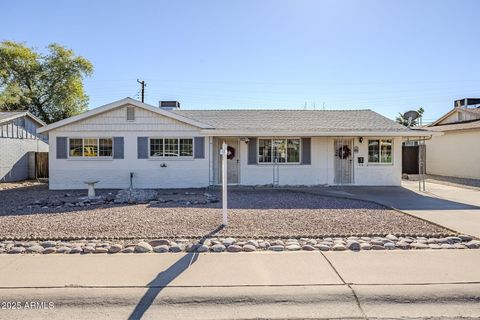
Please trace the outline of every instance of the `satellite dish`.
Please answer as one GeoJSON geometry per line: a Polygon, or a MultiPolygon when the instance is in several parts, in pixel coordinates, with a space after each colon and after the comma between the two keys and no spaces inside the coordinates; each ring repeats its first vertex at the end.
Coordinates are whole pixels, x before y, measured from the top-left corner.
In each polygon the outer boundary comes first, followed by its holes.
{"type": "Polygon", "coordinates": [[[410,127],[412,122],[418,118],[420,117],[420,113],[414,110],[412,110],[404,113],[403,117],[408,120],[408,127],[410,127]]]}

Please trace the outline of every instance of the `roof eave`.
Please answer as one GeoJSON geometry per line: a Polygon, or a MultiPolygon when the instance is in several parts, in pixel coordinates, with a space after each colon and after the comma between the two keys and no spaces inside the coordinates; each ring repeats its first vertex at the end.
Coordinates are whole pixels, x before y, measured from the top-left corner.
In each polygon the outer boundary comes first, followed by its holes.
{"type": "Polygon", "coordinates": [[[36,122],[43,126],[44,126],[48,125],[43,121],[28,111],[22,111],[10,117],[1,119],[0,122],[1,123],[7,122],[24,116],[28,116],[29,117],[36,122]]]}
{"type": "Polygon", "coordinates": [[[396,132],[388,131],[349,131],[327,132],[329,131],[322,132],[317,130],[313,131],[292,131],[270,130],[236,130],[216,129],[214,130],[201,130],[201,134],[208,136],[243,136],[247,137],[252,136],[306,136],[316,137],[314,136],[322,137],[326,136],[330,137],[343,136],[357,137],[359,136],[366,137],[370,136],[372,137],[376,136],[393,137],[428,137],[436,135],[443,135],[430,131],[416,130],[396,132]]]}

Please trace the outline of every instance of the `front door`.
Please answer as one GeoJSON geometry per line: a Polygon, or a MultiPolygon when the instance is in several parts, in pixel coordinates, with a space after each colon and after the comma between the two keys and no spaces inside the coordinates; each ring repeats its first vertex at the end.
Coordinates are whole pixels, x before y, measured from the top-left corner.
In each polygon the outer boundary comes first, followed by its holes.
{"type": "MultiPolygon", "coordinates": [[[[225,141],[229,148],[229,156],[227,162],[227,178],[228,184],[239,184],[239,138],[227,138],[219,141],[220,149],[223,141],[225,141]]],[[[219,163],[218,167],[219,171],[219,182],[221,185],[222,173],[222,157],[220,154],[218,163],[219,163]]]]}
{"type": "Polygon", "coordinates": [[[335,139],[334,142],[334,184],[353,184],[353,139],[335,139]]]}

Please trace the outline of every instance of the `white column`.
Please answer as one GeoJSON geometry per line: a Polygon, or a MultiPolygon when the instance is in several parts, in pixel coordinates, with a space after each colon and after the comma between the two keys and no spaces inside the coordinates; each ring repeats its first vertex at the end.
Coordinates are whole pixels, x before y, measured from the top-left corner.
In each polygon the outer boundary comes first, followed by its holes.
{"type": "Polygon", "coordinates": [[[222,155],[222,207],[223,221],[223,225],[226,227],[228,224],[227,209],[227,182],[228,184],[227,177],[227,144],[223,141],[221,153],[222,155]]]}

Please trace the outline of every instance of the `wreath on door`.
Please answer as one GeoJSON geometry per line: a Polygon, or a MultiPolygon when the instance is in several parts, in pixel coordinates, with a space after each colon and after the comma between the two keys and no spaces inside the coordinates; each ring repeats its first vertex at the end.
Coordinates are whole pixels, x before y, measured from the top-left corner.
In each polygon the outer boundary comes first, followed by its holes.
{"type": "Polygon", "coordinates": [[[350,157],[351,156],[351,152],[350,148],[346,145],[344,145],[338,149],[338,157],[342,159],[346,159],[350,157]]]}
{"type": "Polygon", "coordinates": [[[233,147],[229,146],[227,146],[227,159],[231,160],[232,159],[235,157],[235,149],[233,147]]]}

